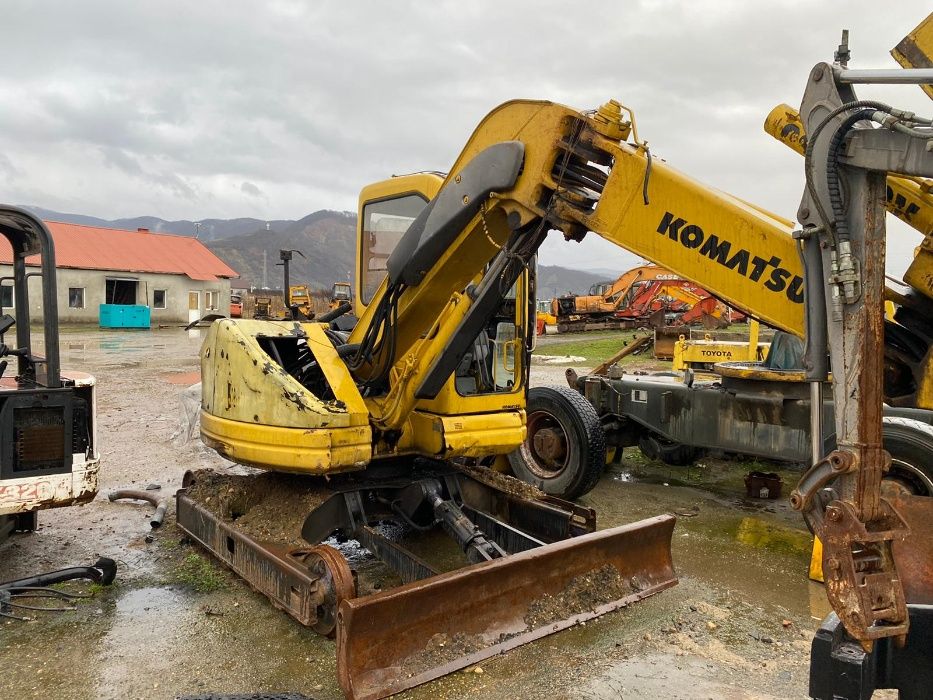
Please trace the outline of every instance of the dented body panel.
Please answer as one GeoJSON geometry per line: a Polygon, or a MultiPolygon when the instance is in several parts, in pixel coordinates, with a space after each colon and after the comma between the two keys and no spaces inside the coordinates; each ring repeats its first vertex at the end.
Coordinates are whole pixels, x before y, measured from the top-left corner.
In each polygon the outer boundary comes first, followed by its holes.
{"type": "Polygon", "coordinates": [[[260,468],[311,474],[325,474],[364,469],[372,459],[412,454],[442,458],[475,457],[508,453],[522,443],[525,433],[520,383],[511,391],[490,395],[460,396],[451,377],[437,398],[418,402],[418,408],[407,416],[394,442],[375,440],[368,416],[387,410],[384,397],[362,398],[347,367],[323,331],[323,324],[225,319],[212,324],[202,347],[202,392],[201,433],[203,442],[231,460],[260,468]],[[322,398],[301,383],[279,362],[285,343],[304,343],[319,366],[331,399],[322,398]],[[280,357],[276,357],[275,343],[280,344],[280,357]]]}

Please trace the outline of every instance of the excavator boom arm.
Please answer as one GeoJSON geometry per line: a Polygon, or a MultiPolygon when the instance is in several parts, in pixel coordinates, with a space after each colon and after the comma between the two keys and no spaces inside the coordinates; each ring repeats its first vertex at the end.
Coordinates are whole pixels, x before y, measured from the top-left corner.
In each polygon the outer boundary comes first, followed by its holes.
{"type": "Polygon", "coordinates": [[[362,372],[381,366],[391,379],[386,400],[375,407],[376,423],[385,431],[400,427],[420,399],[431,399],[469,347],[488,310],[478,308],[487,291],[492,299],[509,288],[540,244],[547,229],[560,229],[568,239],[581,239],[589,230],[703,287],[713,295],[779,329],[803,336],[803,272],[790,222],[701,183],[650,156],[643,147],[621,142],[620,122],[599,113],[591,116],[550,102],[516,101],[499,106],[479,125],[446,178],[435,201],[448,200],[425,214],[424,220],[409,230],[396,250],[424,268],[406,275],[388,276],[365,311],[349,343],[362,342],[386,304],[391,303],[392,328],[384,324],[384,333],[391,333],[393,342],[380,344],[381,353],[362,372]],[[479,208],[469,184],[477,181],[471,165],[505,143],[522,144],[521,169],[511,185],[488,189],[479,208]],[[485,267],[487,277],[466,296],[461,292],[485,267]],[[446,245],[431,257],[432,236],[446,236],[446,245]]]}

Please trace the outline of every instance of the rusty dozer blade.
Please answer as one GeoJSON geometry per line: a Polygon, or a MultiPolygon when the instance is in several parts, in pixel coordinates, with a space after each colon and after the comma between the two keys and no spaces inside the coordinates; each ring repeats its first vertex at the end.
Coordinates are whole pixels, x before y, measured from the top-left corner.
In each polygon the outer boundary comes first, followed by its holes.
{"type": "Polygon", "coordinates": [[[673,586],[677,582],[671,558],[671,540],[675,518],[665,515],[619,527],[574,537],[400,586],[390,591],[341,602],[337,617],[338,679],[347,697],[359,700],[376,700],[429,681],[537,639],[617,609],[673,586]]]}

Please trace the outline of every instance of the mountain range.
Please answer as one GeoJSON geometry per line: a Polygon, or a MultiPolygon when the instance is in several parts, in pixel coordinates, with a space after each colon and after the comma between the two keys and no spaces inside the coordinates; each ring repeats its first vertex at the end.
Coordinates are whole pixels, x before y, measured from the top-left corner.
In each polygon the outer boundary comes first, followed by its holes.
{"type": "MultiPolygon", "coordinates": [[[[235,287],[280,287],[282,282],[279,251],[285,249],[298,250],[302,255],[294,252],[290,265],[290,278],[293,283],[306,283],[315,288],[329,289],[334,282],[352,280],[355,255],[356,213],[325,210],[317,211],[298,220],[277,220],[265,221],[252,218],[168,221],[157,217],[147,216],[108,220],[86,215],[64,213],[33,206],[24,206],[42,219],[97,227],[130,230],[145,228],[153,232],[197,237],[222,260],[239,273],[240,278],[233,283],[235,287]]],[[[539,264],[538,271],[539,299],[569,293],[585,293],[592,284],[618,276],[607,270],[587,271],[539,264]]]]}

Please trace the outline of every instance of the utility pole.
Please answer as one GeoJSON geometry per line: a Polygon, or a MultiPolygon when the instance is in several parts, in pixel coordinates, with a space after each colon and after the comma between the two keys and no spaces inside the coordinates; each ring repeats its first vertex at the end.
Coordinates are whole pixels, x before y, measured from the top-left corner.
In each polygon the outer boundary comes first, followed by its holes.
{"type": "MultiPolygon", "coordinates": [[[[300,250],[290,249],[283,249],[279,251],[281,263],[278,263],[283,267],[284,289],[284,299],[286,308],[294,321],[298,316],[298,308],[296,304],[293,307],[290,292],[290,263],[294,253],[298,253],[303,259],[305,256],[300,250]]],[[[311,299],[308,299],[309,304],[311,299]]]]}
{"type": "MultiPolygon", "coordinates": [[[[262,281],[262,285],[263,289],[268,289],[267,280],[267,251],[263,249],[263,262],[262,281]]],[[[265,226],[267,233],[269,232],[271,227],[269,222],[266,222],[265,226]]],[[[287,295],[287,289],[286,292],[287,295]]]]}
{"type": "Polygon", "coordinates": [[[195,222],[194,224],[196,232],[196,240],[199,240],[199,235],[201,226],[201,222],[195,222]]]}

